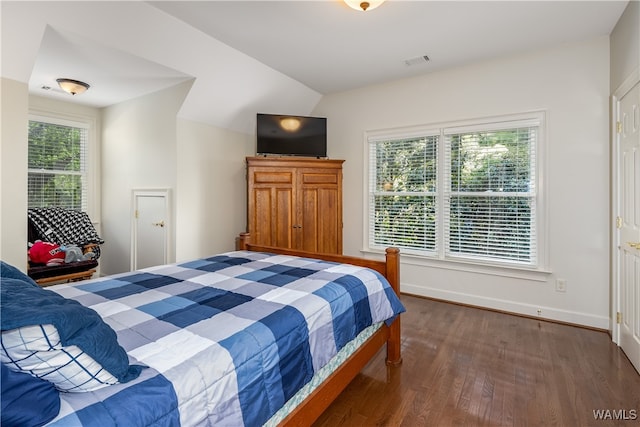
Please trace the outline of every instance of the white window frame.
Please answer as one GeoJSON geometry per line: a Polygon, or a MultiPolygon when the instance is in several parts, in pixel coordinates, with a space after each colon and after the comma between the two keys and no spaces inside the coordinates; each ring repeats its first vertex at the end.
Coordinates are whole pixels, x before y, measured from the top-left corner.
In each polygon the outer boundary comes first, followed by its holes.
{"type": "Polygon", "coordinates": [[[362,253],[383,254],[383,249],[372,244],[372,225],[370,221],[371,180],[370,173],[376,173],[371,171],[370,143],[393,139],[400,139],[438,134],[440,138],[438,146],[437,198],[436,251],[432,253],[402,249],[403,262],[415,265],[427,266],[541,281],[546,281],[550,272],[548,268],[548,239],[546,191],[546,140],[546,111],[535,111],[524,113],[439,123],[400,128],[364,131],[364,139],[363,240],[362,253]],[[445,167],[450,168],[444,163],[448,157],[444,136],[454,131],[483,130],[495,130],[508,128],[525,123],[535,123],[538,128],[535,168],[535,177],[536,193],[535,197],[536,265],[521,264],[516,262],[476,259],[469,257],[462,258],[445,255],[444,234],[444,204],[446,180],[445,167]]]}
{"type": "Polygon", "coordinates": [[[86,176],[86,202],[83,202],[83,206],[82,210],[87,213],[94,223],[99,222],[100,203],[99,182],[99,158],[97,136],[98,128],[97,118],[83,115],[67,114],[39,109],[31,108],[28,120],[48,123],[56,125],[84,128],[87,130],[87,152],[85,156],[86,176]]]}

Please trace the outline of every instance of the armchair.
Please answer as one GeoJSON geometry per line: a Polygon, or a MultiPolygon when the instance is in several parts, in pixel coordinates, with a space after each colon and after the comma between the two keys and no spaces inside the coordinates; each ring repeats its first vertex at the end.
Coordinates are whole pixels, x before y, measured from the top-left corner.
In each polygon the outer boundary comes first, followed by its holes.
{"type": "Polygon", "coordinates": [[[44,285],[63,282],[82,280],[90,278],[96,271],[100,254],[100,245],[104,243],[96,231],[90,219],[86,213],[80,211],[55,207],[57,208],[28,208],[28,239],[30,243],[40,240],[68,246],[75,245],[81,248],[84,253],[91,251],[94,255],[92,259],[53,266],[32,263],[30,260],[27,274],[39,284],[44,285]]]}

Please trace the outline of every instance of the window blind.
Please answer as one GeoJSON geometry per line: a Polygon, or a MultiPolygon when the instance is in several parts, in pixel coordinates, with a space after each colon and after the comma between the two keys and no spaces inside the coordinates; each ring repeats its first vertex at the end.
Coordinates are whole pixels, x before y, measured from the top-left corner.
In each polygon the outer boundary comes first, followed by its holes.
{"type": "Polygon", "coordinates": [[[410,250],[429,251],[436,251],[436,222],[438,155],[438,135],[426,135],[399,139],[370,141],[369,211],[370,241],[377,247],[394,246],[410,250]]]}
{"type": "Polygon", "coordinates": [[[446,256],[478,258],[536,264],[536,222],[535,217],[536,185],[536,161],[537,127],[530,126],[498,130],[467,131],[459,133],[445,133],[446,155],[445,197],[444,226],[446,256]]]}
{"type": "Polygon", "coordinates": [[[81,124],[73,125],[56,123],[38,120],[30,120],[28,136],[28,207],[62,207],[86,211],[87,207],[87,188],[88,126],[81,124]]]}

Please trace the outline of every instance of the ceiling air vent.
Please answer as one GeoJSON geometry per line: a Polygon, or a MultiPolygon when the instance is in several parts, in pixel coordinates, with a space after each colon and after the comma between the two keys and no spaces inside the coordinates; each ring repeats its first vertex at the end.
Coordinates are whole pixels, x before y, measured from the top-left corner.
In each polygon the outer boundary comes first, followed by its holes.
{"type": "Polygon", "coordinates": [[[404,62],[406,66],[413,66],[422,64],[426,63],[430,60],[428,56],[426,55],[422,55],[424,56],[420,56],[413,58],[405,60],[404,62]]]}

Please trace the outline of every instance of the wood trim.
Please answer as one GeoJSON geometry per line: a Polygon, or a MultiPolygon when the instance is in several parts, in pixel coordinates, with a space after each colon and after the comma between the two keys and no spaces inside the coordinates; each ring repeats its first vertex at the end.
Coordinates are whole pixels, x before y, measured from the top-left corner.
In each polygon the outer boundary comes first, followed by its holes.
{"type": "Polygon", "coordinates": [[[340,167],[344,162],[344,160],[336,159],[320,159],[309,157],[295,157],[290,156],[286,157],[246,157],[246,162],[248,166],[267,167],[283,167],[281,166],[289,167],[293,166],[298,168],[302,167],[313,168],[320,168],[324,167],[333,168],[340,167]]]}
{"type": "MultiPolygon", "coordinates": [[[[385,324],[370,338],[330,376],[281,423],[282,426],[292,426],[311,425],[345,388],[351,381],[386,343],[387,349],[386,364],[392,366],[397,366],[402,363],[401,350],[401,328],[400,317],[398,315],[390,327],[385,324]]],[[[246,250],[305,257],[356,265],[374,269],[386,277],[398,296],[400,292],[400,278],[399,274],[400,258],[398,248],[387,248],[385,261],[381,261],[334,254],[321,254],[274,247],[256,245],[250,244],[250,233],[241,233],[236,240],[236,249],[241,250],[246,250]]]]}
{"type": "Polygon", "coordinates": [[[39,285],[45,286],[50,285],[55,283],[53,282],[65,282],[83,280],[90,279],[96,271],[96,269],[93,269],[80,272],[66,274],[62,275],[43,278],[34,281],[39,285]]]}

